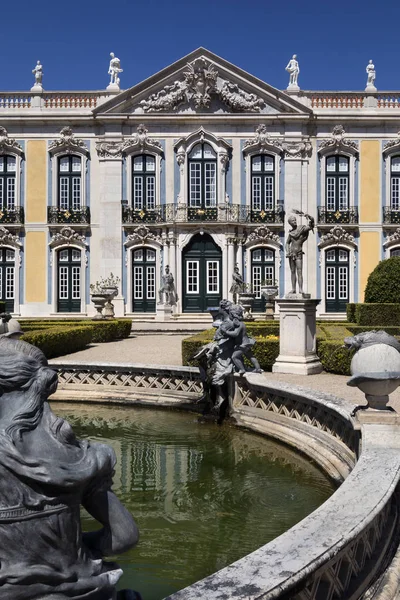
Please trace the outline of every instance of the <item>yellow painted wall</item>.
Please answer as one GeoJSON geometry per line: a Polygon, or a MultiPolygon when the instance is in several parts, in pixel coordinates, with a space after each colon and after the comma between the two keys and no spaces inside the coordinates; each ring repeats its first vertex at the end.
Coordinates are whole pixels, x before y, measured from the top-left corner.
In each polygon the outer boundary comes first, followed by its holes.
{"type": "Polygon", "coordinates": [[[381,222],[381,159],[382,161],[380,142],[377,140],[361,140],[360,157],[360,199],[359,203],[360,211],[360,222],[381,222]]]}
{"type": "Polygon", "coordinates": [[[47,149],[45,140],[29,140],[27,143],[26,168],[26,223],[34,222],[45,223],[47,220],[47,180],[46,176],[47,168],[47,149]]]}
{"type": "Polygon", "coordinates": [[[46,232],[42,231],[30,231],[26,233],[25,255],[26,265],[25,298],[26,302],[46,302],[46,278],[47,266],[46,257],[47,253],[46,232]]]}
{"type": "Polygon", "coordinates": [[[364,302],[364,294],[367,281],[369,275],[381,259],[381,246],[380,233],[376,231],[365,231],[360,232],[359,249],[360,272],[359,283],[359,302],[364,302]]]}

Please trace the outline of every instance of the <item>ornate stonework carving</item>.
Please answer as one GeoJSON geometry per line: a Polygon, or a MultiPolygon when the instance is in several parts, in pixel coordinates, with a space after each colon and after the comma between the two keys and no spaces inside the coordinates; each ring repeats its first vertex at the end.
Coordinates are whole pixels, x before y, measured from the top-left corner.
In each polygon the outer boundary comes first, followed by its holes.
{"type": "Polygon", "coordinates": [[[396,245],[400,245],[400,228],[397,228],[394,233],[393,233],[387,237],[383,245],[385,249],[396,245]]]}
{"type": "Polygon", "coordinates": [[[63,245],[68,245],[72,244],[80,246],[83,248],[89,247],[86,241],[85,236],[81,235],[68,226],[61,228],[60,232],[53,233],[51,238],[50,245],[52,247],[63,245]]]}
{"type": "Polygon", "coordinates": [[[261,124],[256,128],[254,137],[249,139],[245,141],[243,148],[243,152],[248,153],[268,153],[266,152],[282,153],[283,149],[282,144],[280,140],[276,138],[271,138],[267,130],[267,125],[261,124]]]}
{"type": "Polygon", "coordinates": [[[51,142],[49,146],[49,153],[61,152],[72,153],[76,152],[83,153],[87,155],[89,154],[88,150],[83,140],[78,138],[75,138],[72,129],[69,127],[65,127],[61,129],[59,138],[51,142]]]}
{"type": "Polygon", "coordinates": [[[255,95],[244,92],[237,84],[220,79],[214,66],[203,58],[199,58],[192,62],[187,64],[187,70],[183,73],[184,81],[179,80],[167,85],[160,91],[151,95],[139,103],[145,112],[175,111],[183,104],[193,105],[195,109],[209,108],[213,96],[218,98],[234,112],[249,112],[260,111],[264,104],[263,100],[255,95]]]}
{"type": "Polygon", "coordinates": [[[302,141],[300,142],[286,142],[283,146],[284,152],[286,157],[291,158],[303,158],[310,157],[312,153],[312,144],[308,141],[302,141]]]}
{"type": "Polygon", "coordinates": [[[280,239],[278,234],[273,233],[268,227],[261,226],[255,229],[250,233],[247,237],[246,243],[252,243],[256,242],[263,243],[272,243],[276,246],[281,247],[280,239]]]}
{"type": "Polygon", "coordinates": [[[332,130],[332,138],[321,141],[318,152],[324,151],[325,154],[327,150],[328,151],[333,151],[334,153],[338,153],[343,150],[349,152],[353,154],[358,154],[358,142],[351,140],[345,138],[345,131],[342,125],[336,125],[332,130]]]}
{"type": "Polygon", "coordinates": [[[140,152],[151,151],[159,153],[163,151],[161,143],[157,140],[149,137],[148,134],[148,130],[144,124],[139,124],[137,128],[137,132],[130,138],[124,141],[121,146],[121,152],[131,152],[136,150],[140,152]]]}
{"type": "Polygon", "coordinates": [[[96,150],[100,158],[122,158],[122,153],[124,149],[124,142],[119,142],[114,141],[110,142],[96,142],[96,150]]]}
{"type": "Polygon", "coordinates": [[[339,225],[335,225],[329,232],[321,236],[321,239],[318,245],[321,248],[325,247],[325,246],[334,244],[339,245],[344,243],[350,245],[354,248],[358,247],[357,246],[355,239],[353,235],[345,231],[345,229],[339,225]]]}
{"type": "Polygon", "coordinates": [[[397,138],[388,141],[384,144],[383,149],[384,154],[389,154],[393,151],[398,151],[400,148],[400,130],[397,134],[397,138]]]}
{"type": "Polygon", "coordinates": [[[155,242],[161,245],[162,243],[162,238],[158,231],[153,233],[147,226],[142,225],[135,228],[132,233],[128,235],[125,242],[125,246],[129,246],[139,244],[145,244],[149,242],[155,242]]]}
{"type": "Polygon", "coordinates": [[[23,156],[23,151],[21,145],[13,138],[9,138],[8,132],[4,127],[0,127],[0,154],[10,152],[23,156]]]}
{"type": "Polygon", "coordinates": [[[0,246],[3,245],[8,245],[12,246],[16,248],[22,248],[22,243],[21,243],[18,235],[14,235],[4,227],[0,226],[0,246]]]}

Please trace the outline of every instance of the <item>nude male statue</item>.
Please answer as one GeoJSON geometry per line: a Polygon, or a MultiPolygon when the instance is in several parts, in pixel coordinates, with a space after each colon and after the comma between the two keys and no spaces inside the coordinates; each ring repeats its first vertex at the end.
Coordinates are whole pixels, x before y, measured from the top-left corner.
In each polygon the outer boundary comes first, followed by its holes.
{"type": "Polygon", "coordinates": [[[303,254],[302,247],[304,243],[308,238],[310,231],[314,231],[315,219],[308,214],[295,210],[293,212],[301,216],[307,217],[308,225],[297,226],[297,220],[295,214],[290,215],[288,219],[288,223],[293,228],[289,231],[285,247],[286,254],[289,260],[289,264],[291,272],[291,278],[292,288],[290,294],[296,294],[296,281],[298,282],[299,294],[303,294],[303,254]]]}

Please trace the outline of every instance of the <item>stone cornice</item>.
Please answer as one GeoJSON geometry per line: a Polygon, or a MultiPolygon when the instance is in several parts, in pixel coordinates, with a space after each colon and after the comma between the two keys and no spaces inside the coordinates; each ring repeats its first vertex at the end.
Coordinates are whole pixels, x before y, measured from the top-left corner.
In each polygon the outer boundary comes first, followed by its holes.
{"type": "Polygon", "coordinates": [[[394,139],[388,141],[384,144],[383,149],[383,154],[385,157],[400,152],[400,130],[397,135],[398,137],[394,139]]]}
{"type": "Polygon", "coordinates": [[[395,246],[400,245],[400,228],[397,228],[392,234],[387,237],[383,245],[384,249],[389,248],[395,246]]]}
{"type": "Polygon", "coordinates": [[[319,155],[336,154],[342,153],[358,156],[359,151],[358,142],[345,138],[345,131],[342,125],[335,125],[332,130],[331,138],[322,140],[319,145],[318,151],[319,155]]]}
{"type": "Polygon", "coordinates": [[[335,225],[329,232],[321,236],[321,239],[318,245],[319,248],[323,248],[330,245],[345,245],[350,246],[356,250],[357,246],[354,236],[347,232],[346,232],[344,228],[339,225],[335,225]]]}
{"type": "Polygon", "coordinates": [[[0,227],[0,246],[8,245],[9,246],[20,249],[22,248],[22,244],[20,241],[19,236],[15,235],[13,235],[10,231],[5,228],[1,226],[0,227]]]}
{"type": "Polygon", "coordinates": [[[59,154],[63,153],[70,154],[76,153],[86,155],[84,156],[89,156],[89,151],[85,143],[82,139],[76,138],[74,137],[74,133],[70,127],[65,127],[61,129],[59,138],[51,142],[48,149],[50,154],[59,154]]]}
{"type": "Polygon", "coordinates": [[[63,227],[59,232],[53,233],[49,244],[52,248],[64,245],[75,245],[85,249],[88,248],[88,244],[86,242],[85,236],[81,235],[74,230],[70,226],[63,227]]]}
{"type": "Polygon", "coordinates": [[[269,134],[266,125],[260,124],[255,131],[254,137],[246,140],[243,147],[243,154],[272,153],[280,155],[283,153],[282,141],[276,138],[272,138],[269,134]]]}
{"type": "Polygon", "coordinates": [[[13,138],[9,138],[8,132],[4,127],[0,127],[0,154],[9,154],[7,153],[16,154],[19,156],[24,157],[24,153],[22,148],[20,144],[13,138]]]}
{"type": "Polygon", "coordinates": [[[262,226],[254,229],[247,237],[245,243],[246,246],[255,244],[256,243],[265,244],[265,243],[273,245],[277,248],[281,248],[282,246],[279,235],[274,233],[267,227],[262,226]]]}
{"type": "Polygon", "coordinates": [[[154,243],[161,246],[163,241],[162,237],[158,231],[154,232],[144,225],[140,225],[133,230],[127,237],[124,243],[125,247],[129,248],[129,247],[140,244],[154,243]]]}

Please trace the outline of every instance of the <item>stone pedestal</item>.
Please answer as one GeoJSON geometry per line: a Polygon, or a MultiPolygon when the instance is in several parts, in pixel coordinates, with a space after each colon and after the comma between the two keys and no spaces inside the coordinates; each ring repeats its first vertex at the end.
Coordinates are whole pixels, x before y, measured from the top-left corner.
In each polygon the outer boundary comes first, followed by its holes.
{"type": "Polygon", "coordinates": [[[280,353],[275,363],[272,368],[273,372],[306,375],[315,374],[320,373],[323,369],[322,365],[316,353],[316,308],[320,301],[319,299],[295,298],[276,299],[279,306],[280,316],[280,353]]]}
{"type": "Polygon", "coordinates": [[[157,304],[156,309],[156,321],[167,321],[171,320],[172,315],[173,311],[173,307],[171,305],[161,304],[157,304]]]}

